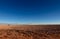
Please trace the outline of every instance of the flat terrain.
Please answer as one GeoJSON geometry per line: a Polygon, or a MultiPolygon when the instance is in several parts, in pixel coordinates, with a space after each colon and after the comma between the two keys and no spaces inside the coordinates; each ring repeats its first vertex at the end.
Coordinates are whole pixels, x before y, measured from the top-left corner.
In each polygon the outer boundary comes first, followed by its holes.
{"type": "Polygon", "coordinates": [[[60,39],[60,25],[0,25],[0,39],[60,39]]]}

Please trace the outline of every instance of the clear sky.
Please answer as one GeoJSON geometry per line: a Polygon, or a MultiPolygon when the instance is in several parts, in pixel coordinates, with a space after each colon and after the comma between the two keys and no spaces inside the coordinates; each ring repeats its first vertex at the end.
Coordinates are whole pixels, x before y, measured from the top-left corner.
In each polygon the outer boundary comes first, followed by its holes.
{"type": "Polygon", "coordinates": [[[32,23],[38,23],[36,24],[45,23],[60,23],[60,0],[0,0],[0,23],[21,23],[22,24],[29,23],[27,24],[32,23]]]}

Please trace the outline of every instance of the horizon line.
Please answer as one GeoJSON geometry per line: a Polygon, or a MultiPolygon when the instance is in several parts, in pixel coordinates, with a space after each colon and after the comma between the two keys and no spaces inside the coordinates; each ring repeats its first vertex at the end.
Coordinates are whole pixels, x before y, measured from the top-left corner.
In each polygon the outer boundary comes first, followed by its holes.
{"type": "Polygon", "coordinates": [[[20,23],[22,24],[18,23],[0,23],[0,25],[3,24],[1,25],[5,24],[9,25],[7,24],[16,25],[60,25],[60,23],[43,23],[37,24],[38,23],[33,24],[35,23],[30,24],[26,23],[27,24],[20,23]]]}

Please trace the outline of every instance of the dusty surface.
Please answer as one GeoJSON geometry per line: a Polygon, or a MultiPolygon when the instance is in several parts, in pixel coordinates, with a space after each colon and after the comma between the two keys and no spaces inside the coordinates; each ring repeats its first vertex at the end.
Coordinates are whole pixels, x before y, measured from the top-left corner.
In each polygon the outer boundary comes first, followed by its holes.
{"type": "Polygon", "coordinates": [[[0,25],[0,39],[60,39],[60,25],[0,25]]]}

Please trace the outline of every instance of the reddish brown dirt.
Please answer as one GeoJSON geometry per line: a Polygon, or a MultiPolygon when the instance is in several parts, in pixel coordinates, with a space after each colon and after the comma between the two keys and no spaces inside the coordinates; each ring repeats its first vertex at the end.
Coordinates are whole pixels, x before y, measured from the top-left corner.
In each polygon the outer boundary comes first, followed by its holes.
{"type": "Polygon", "coordinates": [[[60,25],[0,25],[0,39],[60,39],[60,25]]]}

